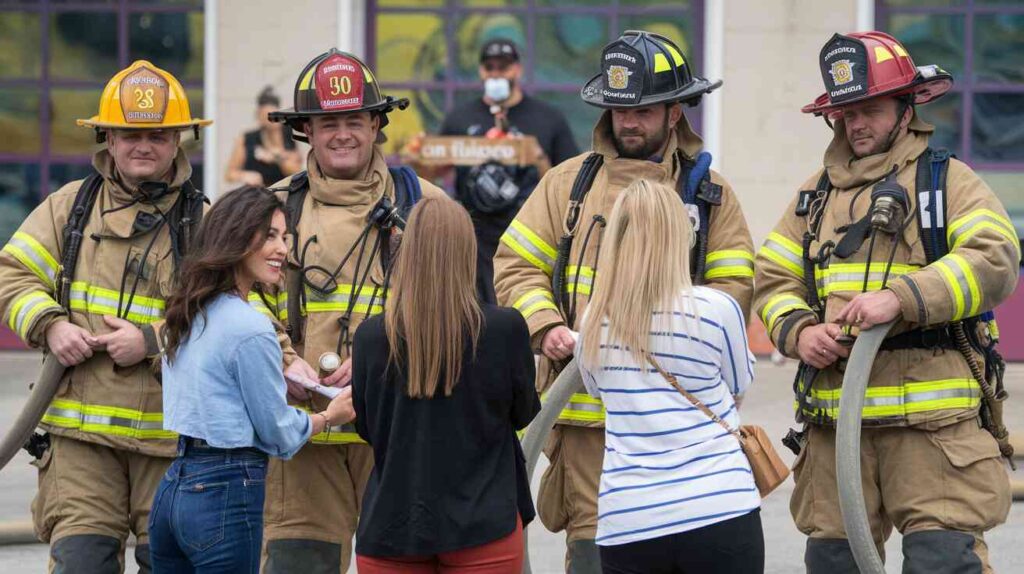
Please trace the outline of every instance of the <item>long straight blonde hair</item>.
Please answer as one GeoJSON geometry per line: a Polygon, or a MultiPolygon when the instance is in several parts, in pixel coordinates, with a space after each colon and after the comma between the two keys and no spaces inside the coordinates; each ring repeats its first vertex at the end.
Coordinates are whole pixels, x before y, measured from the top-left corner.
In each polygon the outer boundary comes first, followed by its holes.
{"type": "Polygon", "coordinates": [[[439,198],[422,198],[412,210],[394,263],[391,291],[385,306],[385,326],[392,362],[398,365],[404,364],[408,383],[407,394],[414,398],[429,398],[435,395],[439,385],[443,387],[444,395],[448,397],[460,377],[464,352],[468,349],[474,355],[483,320],[475,289],[477,249],[473,226],[467,212],[452,200],[439,198]]]}
{"type": "MultiPolygon", "coordinates": [[[[666,185],[641,179],[628,186],[616,200],[609,218],[609,227],[603,238],[593,292],[582,328],[583,361],[590,366],[599,364],[602,339],[602,325],[608,323],[608,341],[623,346],[639,366],[645,369],[644,351],[650,352],[650,332],[659,330],[657,325],[670,323],[672,311],[685,311],[678,306],[681,295],[685,301],[693,293],[690,273],[690,249],[695,237],[687,210],[674,189],[666,185]],[[659,311],[664,313],[659,316],[653,314],[659,311]]],[[[690,299],[687,311],[695,315],[696,307],[690,299]]]]}

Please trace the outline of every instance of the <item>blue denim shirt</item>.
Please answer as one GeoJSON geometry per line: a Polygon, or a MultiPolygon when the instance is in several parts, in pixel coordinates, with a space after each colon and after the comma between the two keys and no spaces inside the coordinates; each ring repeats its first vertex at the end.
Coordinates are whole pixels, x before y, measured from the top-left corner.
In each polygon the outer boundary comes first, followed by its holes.
{"type": "Polygon", "coordinates": [[[309,415],[287,404],[285,383],[282,370],[282,353],[271,322],[236,295],[222,294],[207,304],[205,320],[201,313],[195,317],[190,335],[179,347],[173,365],[165,357],[162,364],[163,378],[164,428],[188,436],[203,439],[213,446],[221,448],[255,447],[271,455],[286,459],[291,458],[310,437],[312,426],[309,415]]]}

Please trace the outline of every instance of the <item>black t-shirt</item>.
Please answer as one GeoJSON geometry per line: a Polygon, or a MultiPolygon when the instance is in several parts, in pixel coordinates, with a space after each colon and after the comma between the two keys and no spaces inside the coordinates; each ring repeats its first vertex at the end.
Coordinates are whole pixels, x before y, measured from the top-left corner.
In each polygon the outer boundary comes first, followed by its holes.
{"type": "MultiPolygon", "coordinates": [[[[243,141],[245,157],[243,169],[260,173],[263,179],[263,186],[269,186],[284,179],[285,175],[277,163],[267,163],[256,158],[256,149],[262,146],[261,133],[259,129],[244,133],[243,141]]],[[[292,129],[285,124],[281,124],[283,135],[284,149],[290,151],[295,149],[296,145],[291,135],[292,129]]]]}
{"type": "MultiPolygon", "coordinates": [[[[524,94],[523,99],[507,111],[509,132],[535,136],[553,166],[578,154],[578,149],[566,119],[562,113],[551,105],[524,94]]],[[[471,168],[461,167],[456,168],[455,197],[471,212],[479,241],[485,243],[493,243],[495,247],[500,236],[511,222],[519,208],[538,183],[540,175],[534,166],[510,168],[521,191],[516,204],[506,211],[490,214],[480,213],[473,209],[467,197],[467,177],[471,168]]],[[[489,108],[480,98],[449,113],[442,124],[440,135],[460,135],[483,136],[496,124],[489,108]]]]}
{"type": "Polygon", "coordinates": [[[375,465],[367,484],[358,525],[356,550],[359,554],[382,557],[428,555],[476,546],[502,538],[515,530],[517,512],[525,525],[535,516],[523,454],[515,431],[526,427],[541,408],[534,386],[535,366],[525,319],[513,309],[482,304],[484,319],[475,357],[470,354],[468,343],[459,381],[448,398],[440,391],[432,399],[413,399],[406,394],[407,382],[401,366],[389,365],[389,349],[382,314],[365,320],[355,332],[353,355],[353,396],[357,431],[372,447],[375,465]]]}

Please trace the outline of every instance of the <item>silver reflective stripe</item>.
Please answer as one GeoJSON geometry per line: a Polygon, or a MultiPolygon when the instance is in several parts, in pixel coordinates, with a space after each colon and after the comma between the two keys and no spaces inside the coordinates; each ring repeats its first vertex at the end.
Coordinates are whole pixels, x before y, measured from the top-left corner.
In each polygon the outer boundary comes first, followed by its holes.
{"type": "Polygon", "coordinates": [[[803,266],[803,260],[801,256],[793,253],[784,245],[770,238],[763,243],[763,248],[769,249],[774,253],[783,257],[794,264],[802,268],[803,266]]]}
{"type": "Polygon", "coordinates": [[[516,229],[514,225],[510,225],[504,232],[521,247],[548,266],[549,268],[553,268],[555,264],[554,259],[534,245],[532,241],[526,236],[516,229]]]}
{"type": "MultiPolygon", "coordinates": [[[[122,301],[100,295],[94,291],[90,292],[79,288],[72,288],[70,296],[72,302],[78,301],[84,304],[87,312],[103,315],[103,311],[123,311],[118,306],[127,304],[130,296],[126,294],[122,301]]],[[[146,317],[155,320],[161,318],[163,314],[163,309],[143,305],[134,298],[132,298],[131,306],[127,313],[146,317]]]]}
{"type": "Polygon", "coordinates": [[[47,416],[81,421],[79,423],[127,428],[138,430],[163,430],[163,426],[162,421],[148,421],[119,417],[101,415],[87,414],[77,410],[61,408],[54,406],[50,406],[46,412],[47,416]]]}
{"type": "MultiPolygon", "coordinates": [[[[936,400],[960,398],[980,398],[980,390],[974,387],[970,388],[959,388],[914,392],[908,391],[905,395],[873,397],[865,397],[864,407],[891,407],[936,400]]],[[[809,396],[806,402],[813,408],[837,409],[839,405],[839,399],[827,399],[809,396]]]]}
{"type": "Polygon", "coordinates": [[[733,266],[746,267],[754,270],[754,263],[748,259],[739,257],[736,258],[727,258],[719,259],[715,261],[707,263],[706,270],[711,270],[716,268],[733,266]]]}
{"type": "Polygon", "coordinates": [[[974,302],[969,281],[959,263],[959,262],[951,258],[944,258],[941,260],[956,279],[961,291],[964,300],[963,309],[963,315],[968,315],[974,307],[974,302]]]}
{"type": "Polygon", "coordinates": [[[584,411],[598,413],[603,412],[603,405],[597,404],[578,402],[570,401],[564,410],[584,411]]]}
{"type": "Polygon", "coordinates": [[[60,306],[46,294],[42,294],[32,296],[25,302],[12,322],[16,331],[24,336],[27,335],[26,330],[26,318],[36,310],[42,307],[54,307],[60,310],[60,306]]]}
{"type": "Polygon", "coordinates": [[[48,261],[37,252],[34,246],[19,237],[17,233],[9,240],[8,245],[14,247],[30,260],[41,270],[46,274],[51,284],[55,281],[57,269],[51,265],[48,261]]]}

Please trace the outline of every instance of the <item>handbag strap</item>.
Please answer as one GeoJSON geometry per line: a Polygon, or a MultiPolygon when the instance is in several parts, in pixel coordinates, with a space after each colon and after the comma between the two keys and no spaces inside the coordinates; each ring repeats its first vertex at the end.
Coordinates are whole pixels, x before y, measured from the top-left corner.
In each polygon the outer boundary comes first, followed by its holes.
{"type": "Polygon", "coordinates": [[[685,397],[697,408],[715,422],[723,427],[726,431],[735,436],[742,442],[743,438],[742,434],[733,428],[682,386],[678,381],[675,376],[667,372],[658,364],[650,353],[644,352],[645,356],[647,360],[661,375],[668,382],[681,394],[685,397]]]}

